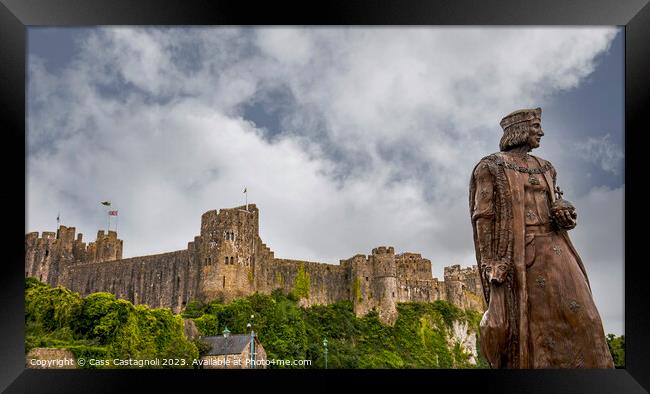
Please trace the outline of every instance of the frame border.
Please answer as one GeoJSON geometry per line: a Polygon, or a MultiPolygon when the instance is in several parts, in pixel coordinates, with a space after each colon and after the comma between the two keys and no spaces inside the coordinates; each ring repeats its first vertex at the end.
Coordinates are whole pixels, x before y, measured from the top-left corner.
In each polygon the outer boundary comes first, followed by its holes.
{"type": "MultiPolygon", "coordinates": [[[[25,206],[25,189],[21,186],[26,177],[26,118],[25,114],[26,36],[28,26],[115,25],[445,25],[625,25],[625,207],[642,206],[641,195],[643,174],[641,136],[645,105],[650,95],[650,7],[647,0],[575,0],[568,2],[557,0],[479,2],[468,0],[426,2],[415,0],[373,2],[369,0],[323,2],[316,5],[304,2],[294,6],[267,2],[256,5],[235,1],[117,0],[106,2],[99,0],[0,0],[0,108],[4,109],[2,118],[9,140],[2,158],[2,168],[9,169],[9,186],[0,195],[4,207],[25,206]]],[[[184,389],[196,383],[214,387],[239,384],[247,388],[254,384],[261,388],[287,387],[287,383],[313,388],[344,379],[346,386],[373,387],[392,381],[424,384],[432,388],[473,389],[485,392],[565,392],[568,388],[577,393],[616,392],[634,393],[650,391],[650,344],[646,335],[650,330],[650,288],[644,279],[644,260],[636,261],[641,255],[642,234],[632,230],[633,209],[625,209],[625,308],[626,368],[614,370],[411,370],[402,371],[356,370],[255,371],[253,376],[247,371],[200,373],[194,371],[124,370],[91,371],[29,370],[24,368],[24,296],[22,268],[24,263],[23,236],[26,215],[13,207],[8,222],[2,226],[2,239],[6,241],[4,275],[0,276],[1,314],[4,318],[0,351],[4,359],[0,373],[0,389],[9,392],[86,392],[88,387],[101,391],[131,390],[140,383],[167,389],[184,389]]]]}

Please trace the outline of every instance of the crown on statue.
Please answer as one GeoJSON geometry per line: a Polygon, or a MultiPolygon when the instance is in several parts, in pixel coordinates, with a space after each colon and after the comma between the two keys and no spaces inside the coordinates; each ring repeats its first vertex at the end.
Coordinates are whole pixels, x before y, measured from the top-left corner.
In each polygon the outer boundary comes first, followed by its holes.
{"type": "Polygon", "coordinates": [[[540,107],[533,109],[523,109],[515,111],[507,115],[501,120],[500,124],[503,129],[504,130],[516,124],[524,122],[531,121],[536,119],[541,120],[541,113],[542,111],[540,107]]]}

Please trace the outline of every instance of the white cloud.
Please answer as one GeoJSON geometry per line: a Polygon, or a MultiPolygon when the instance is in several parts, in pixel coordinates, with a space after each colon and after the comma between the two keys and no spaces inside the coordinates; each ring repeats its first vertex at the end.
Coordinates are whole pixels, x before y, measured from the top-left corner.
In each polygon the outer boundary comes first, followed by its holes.
{"type": "Polygon", "coordinates": [[[575,149],[582,158],[598,166],[604,171],[620,176],[624,162],[624,154],[621,146],[617,144],[610,142],[610,134],[606,134],[599,137],[589,137],[585,142],[575,145],[575,149]]]}
{"type": "MultiPolygon", "coordinates": [[[[27,216],[28,231],[52,230],[59,209],[65,224],[74,225],[91,241],[97,228],[106,226],[99,201],[111,198],[119,212],[119,231],[128,256],[182,249],[198,232],[202,212],[243,203],[242,187],[248,186],[250,200],[261,208],[261,237],[279,256],[333,262],[387,243],[400,251],[420,252],[433,261],[435,275],[441,278],[443,265],[475,263],[467,202],[468,177],[475,161],[498,147],[500,117],[516,108],[541,105],[559,90],[573,88],[592,72],[596,56],[606,50],[617,30],[608,28],[472,29],[451,28],[295,29],[147,29],[107,28],[87,37],[69,68],[52,76],[37,58],[29,57],[29,137],[27,216]],[[289,90],[292,102],[281,114],[281,133],[272,139],[241,116],[241,107],[277,87],[289,90]]],[[[606,222],[598,217],[584,230],[590,240],[606,222]]]]}
{"type": "Polygon", "coordinates": [[[581,257],[587,271],[595,301],[601,315],[606,331],[621,335],[624,331],[624,293],[622,285],[624,281],[624,220],[623,216],[624,204],[624,187],[612,189],[605,187],[596,187],[581,199],[574,201],[578,215],[578,226],[570,232],[573,243],[581,257]]]}

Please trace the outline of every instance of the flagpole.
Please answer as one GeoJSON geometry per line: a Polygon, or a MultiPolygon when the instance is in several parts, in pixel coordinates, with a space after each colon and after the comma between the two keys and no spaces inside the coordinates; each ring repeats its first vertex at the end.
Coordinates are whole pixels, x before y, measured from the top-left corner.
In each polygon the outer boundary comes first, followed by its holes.
{"type": "MultiPolygon", "coordinates": [[[[109,209],[111,208],[107,208],[106,212],[107,216],[107,234],[109,230],[110,232],[110,220],[109,209]]],[[[111,202],[109,201],[101,201],[100,204],[102,204],[104,206],[109,207],[111,206],[111,202]]]]}
{"type": "Polygon", "coordinates": [[[247,212],[248,210],[247,193],[247,188],[246,186],[243,192],[245,196],[245,206],[247,212]]]}

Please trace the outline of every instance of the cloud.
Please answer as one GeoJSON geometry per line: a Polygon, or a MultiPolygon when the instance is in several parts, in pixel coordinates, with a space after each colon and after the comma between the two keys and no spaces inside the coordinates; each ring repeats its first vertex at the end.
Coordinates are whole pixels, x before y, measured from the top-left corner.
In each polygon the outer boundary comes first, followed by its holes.
{"type": "Polygon", "coordinates": [[[574,201],[578,214],[578,226],[570,232],[571,239],[582,259],[589,278],[594,299],[602,317],[606,332],[621,334],[624,332],[624,291],[622,285],[624,281],[624,216],[623,218],[625,188],[595,187],[584,197],[574,201]]]}
{"type": "MultiPolygon", "coordinates": [[[[242,204],[244,185],[261,211],[260,226],[261,237],[279,256],[335,263],[379,245],[394,245],[397,251],[419,252],[433,261],[434,276],[441,277],[443,265],[475,263],[467,200],[469,176],[474,162],[497,148],[500,132],[497,120],[516,108],[544,105],[559,91],[576,88],[595,68],[597,56],[607,50],[617,30],[609,28],[321,28],[299,29],[277,28],[134,29],[120,28],[97,29],[81,39],[76,56],[65,69],[51,73],[39,58],[29,55],[27,231],[52,230],[59,210],[64,224],[77,226],[89,242],[106,219],[99,202],[109,198],[120,212],[118,227],[128,257],[185,248],[199,230],[200,215],[207,210],[242,204]],[[276,131],[245,118],[245,107],[272,107],[280,123],[276,131]]],[[[584,229],[586,239],[593,239],[606,221],[599,217],[584,229]]]]}
{"type": "Polygon", "coordinates": [[[600,167],[604,171],[620,176],[624,162],[624,156],[622,148],[620,145],[610,142],[610,134],[606,134],[599,137],[588,137],[585,143],[575,144],[575,149],[580,157],[600,167]]]}

